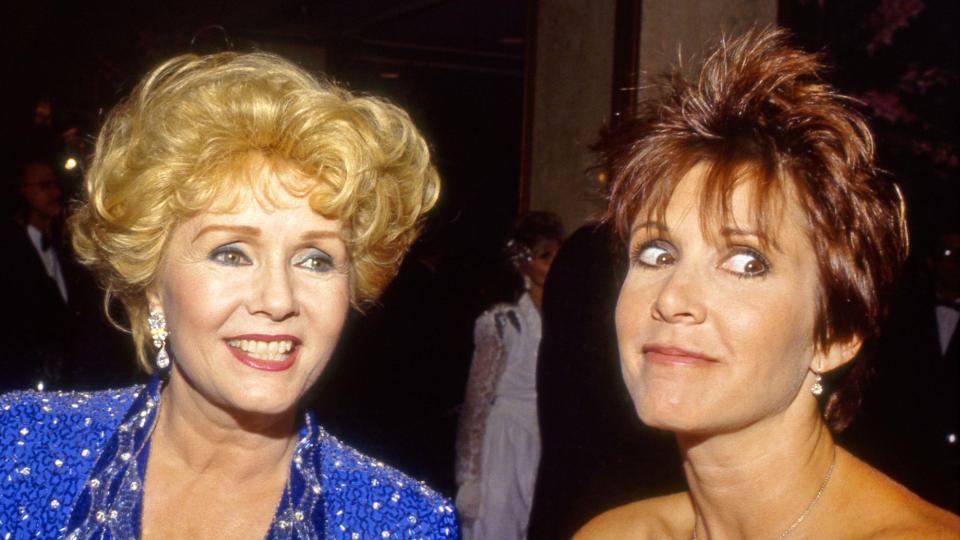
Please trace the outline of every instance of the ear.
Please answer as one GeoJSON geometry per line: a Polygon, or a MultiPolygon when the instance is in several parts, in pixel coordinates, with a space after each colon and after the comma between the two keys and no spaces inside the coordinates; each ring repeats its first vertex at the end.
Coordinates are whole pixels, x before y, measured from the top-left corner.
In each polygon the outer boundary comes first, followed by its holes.
{"type": "Polygon", "coordinates": [[[160,300],[160,295],[156,285],[152,285],[146,289],[145,293],[148,305],[148,308],[150,312],[157,310],[162,312],[162,304],[160,300]]]}
{"type": "Polygon", "coordinates": [[[832,371],[852,361],[860,351],[863,341],[860,336],[855,335],[844,341],[832,343],[828,346],[826,350],[821,350],[816,353],[811,368],[820,373],[824,373],[832,371]]]}

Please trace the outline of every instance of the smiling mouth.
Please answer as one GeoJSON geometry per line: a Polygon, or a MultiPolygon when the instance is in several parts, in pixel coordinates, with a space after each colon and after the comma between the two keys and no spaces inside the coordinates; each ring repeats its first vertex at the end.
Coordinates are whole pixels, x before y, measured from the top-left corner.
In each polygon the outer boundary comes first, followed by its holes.
{"type": "Polygon", "coordinates": [[[294,348],[294,344],[293,340],[279,340],[267,341],[247,339],[231,339],[226,342],[231,347],[243,351],[246,355],[258,360],[277,362],[285,359],[294,348]]]}
{"type": "Polygon", "coordinates": [[[286,370],[293,366],[299,356],[301,341],[294,336],[258,335],[238,336],[225,340],[229,350],[240,363],[260,371],[277,372],[286,370]]]}

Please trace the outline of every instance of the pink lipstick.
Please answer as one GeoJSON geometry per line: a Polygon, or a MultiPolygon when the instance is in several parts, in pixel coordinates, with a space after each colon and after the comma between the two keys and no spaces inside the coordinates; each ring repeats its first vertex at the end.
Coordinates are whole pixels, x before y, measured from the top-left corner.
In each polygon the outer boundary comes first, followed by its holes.
{"type": "Polygon", "coordinates": [[[275,372],[284,371],[293,366],[299,356],[301,341],[293,335],[275,335],[247,334],[229,338],[225,340],[227,348],[236,359],[245,365],[258,370],[275,372]]]}

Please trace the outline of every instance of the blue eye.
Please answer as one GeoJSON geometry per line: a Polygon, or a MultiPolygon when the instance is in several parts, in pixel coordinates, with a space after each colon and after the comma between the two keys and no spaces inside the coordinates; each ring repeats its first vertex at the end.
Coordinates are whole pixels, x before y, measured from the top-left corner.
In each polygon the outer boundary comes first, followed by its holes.
{"type": "Polygon", "coordinates": [[[764,256],[755,250],[748,248],[737,248],[731,255],[726,258],[719,267],[743,278],[761,277],[767,274],[770,269],[770,264],[764,256]]]}
{"type": "Polygon", "coordinates": [[[634,259],[639,265],[650,268],[658,268],[671,265],[676,262],[676,258],[673,247],[668,243],[662,240],[654,240],[638,247],[635,252],[634,259]]]}
{"type": "Polygon", "coordinates": [[[313,249],[309,251],[304,255],[296,260],[294,264],[299,267],[318,273],[325,273],[333,270],[335,267],[333,259],[326,253],[322,251],[313,249]]]}
{"type": "Polygon", "coordinates": [[[234,244],[230,244],[216,248],[211,252],[207,259],[226,266],[245,266],[251,264],[249,257],[239,247],[234,244]]]}

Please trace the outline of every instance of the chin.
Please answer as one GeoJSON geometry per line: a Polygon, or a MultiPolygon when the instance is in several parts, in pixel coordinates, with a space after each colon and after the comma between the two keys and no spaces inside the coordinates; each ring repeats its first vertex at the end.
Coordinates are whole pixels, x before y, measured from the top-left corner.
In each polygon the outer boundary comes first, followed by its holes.
{"type": "Polygon", "coordinates": [[[242,390],[239,395],[232,396],[232,407],[240,411],[254,414],[273,415],[289,412],[297,407],[300,396],[296,395],[288,389],[284,392],[275,391],[267,388],[261,388],[254,390],[242,390]]]}
{"type": "Polygon", "coordinates": [[[691,400],[681,400],[674,396],[667,396],[655,393],[645,393],[640,395],[633,394],[635,409],[640,420],[646,425],[653,428],[677,433],[702,431],[704,427],[701,408],[691,400]]]}

